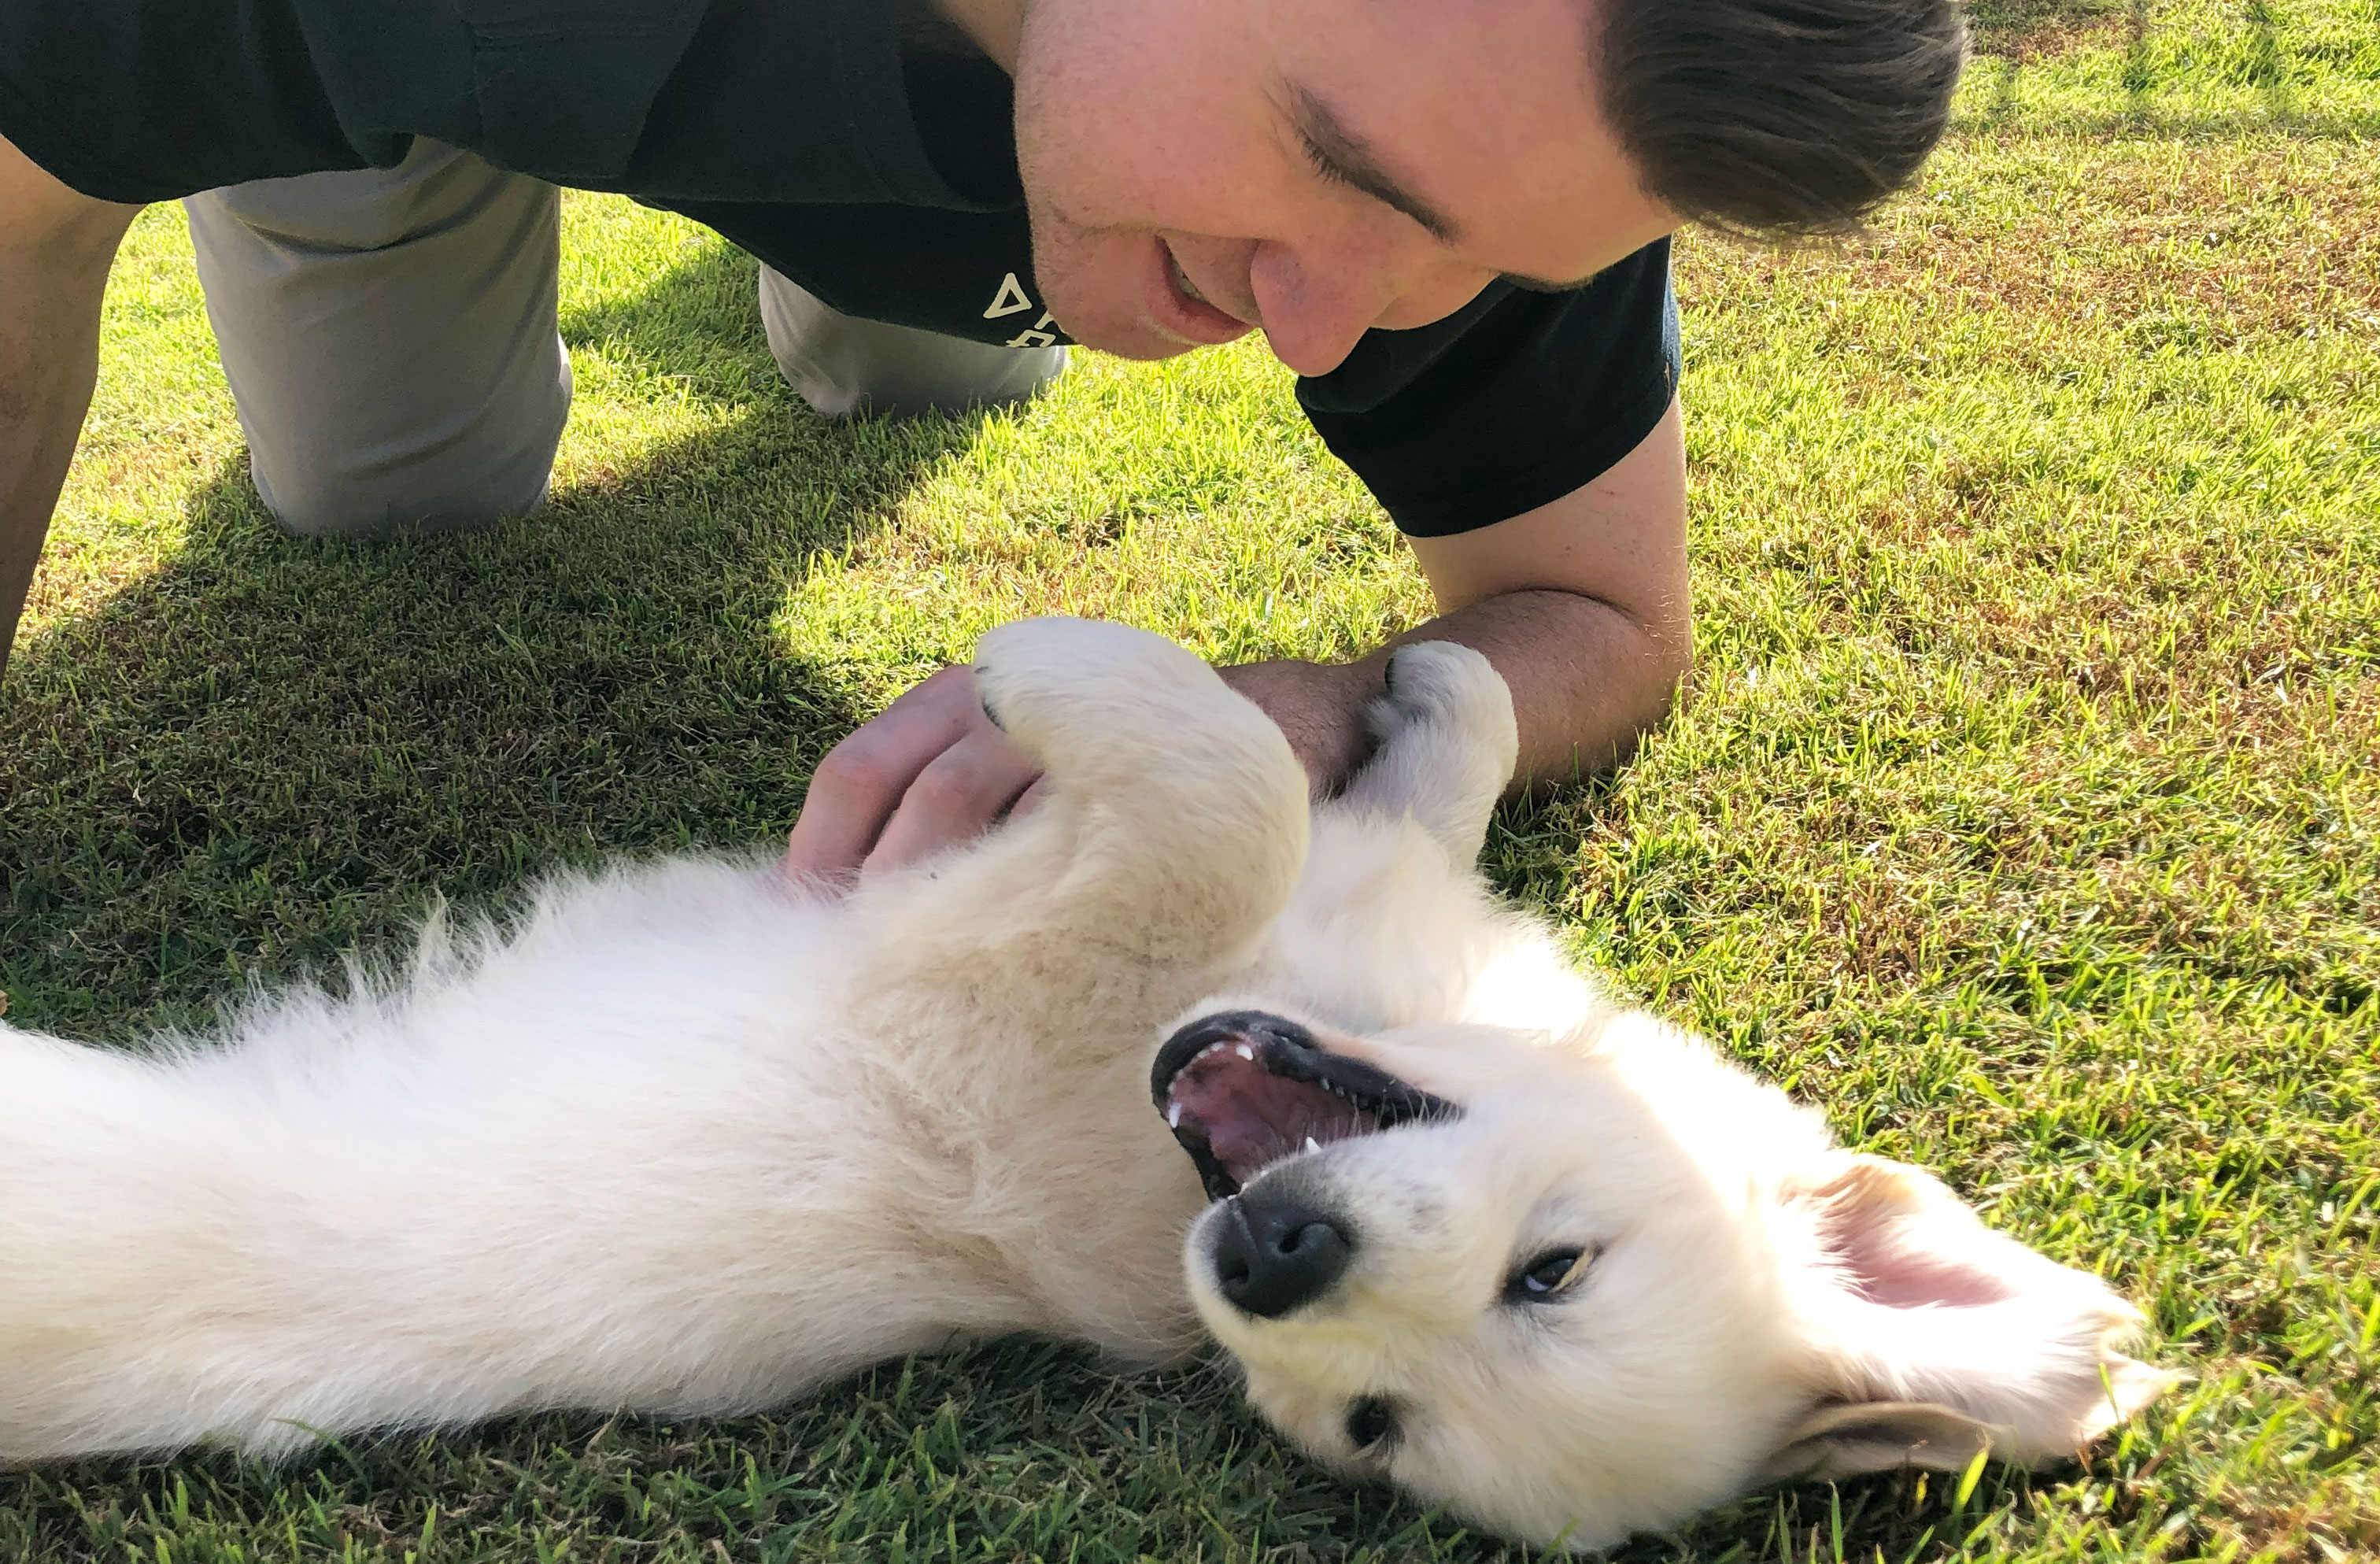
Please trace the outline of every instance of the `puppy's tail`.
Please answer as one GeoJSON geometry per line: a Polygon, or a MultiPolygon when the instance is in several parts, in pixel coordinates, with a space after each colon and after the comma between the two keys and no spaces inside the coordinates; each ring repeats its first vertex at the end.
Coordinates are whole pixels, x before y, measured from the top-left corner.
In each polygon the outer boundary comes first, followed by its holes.
{"type": "Polygon", "coordinates": [[[187,1109],[177,1119],[163,1087],[169,1068],[156,1061],[0,1027],[0,1460],[18,1461],[164,1441],[174,1420],[163,1406],[136,1406],[153,1388],[134,1385],[140,1317],[172,1252],[212,1240],[207,1182],[170,1150],[192,1133],[187,1109]]]}
{"type": "Polygon", "coordinates": [[[310,1428],[353,1428],[377,1410],[357,1400],[357,1382],[385,1338],[395,1224],[363,1219],[346,1192],[374,1169],[389,1179],[391,1205],[419,1181],[409,1159],[363,1132],[355,1116],[318,1137],[289,1133],[320,1092],[324,1061],[238,1048],[140,1054],[89,1047],[0,1027],[0,1461],[19,1462],[115,1451],[163,1450],[209,1439],[271,1455],[311,1441],[310,1428]]]}

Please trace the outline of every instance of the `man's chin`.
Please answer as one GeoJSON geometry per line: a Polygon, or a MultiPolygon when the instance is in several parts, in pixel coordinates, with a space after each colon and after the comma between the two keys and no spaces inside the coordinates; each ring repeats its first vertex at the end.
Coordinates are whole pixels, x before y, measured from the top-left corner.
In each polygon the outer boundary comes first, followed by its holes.
{"type": "Polygon", "coordinates": [[[1167,333],[1145,320],[1087,320],[1078,326],[1060,317],[1071,338],[1083,346],[1129,360],[1152,361],[1181,356],[1206,345],[1186,342],[1167,333]]]}

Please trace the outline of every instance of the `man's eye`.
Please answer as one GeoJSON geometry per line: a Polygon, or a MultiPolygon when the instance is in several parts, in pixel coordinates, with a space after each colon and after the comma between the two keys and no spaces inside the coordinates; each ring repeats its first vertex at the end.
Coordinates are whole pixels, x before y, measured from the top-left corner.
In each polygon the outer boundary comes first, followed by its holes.
{"type": "Polygon", "coordinates": [[[1358,1452],[1369,1449],[1393,1436],[1396,1431],[1396,1418],[1392,1407],[1383,1399],[1366,1397],[1354,1402],[1348,1412],[1345,1429],[1350,1443],[1358,1452]]]}
{"type": "Polygon", "coordinates": [[[1591,1247],[1547,1251],[1531,1258],[1510,1277],[1503,1291],[1506,1303],[1536,1303],[1551,1301],[1577,1284],[1590,1267],[1598,1251],[1591,1247]]]}

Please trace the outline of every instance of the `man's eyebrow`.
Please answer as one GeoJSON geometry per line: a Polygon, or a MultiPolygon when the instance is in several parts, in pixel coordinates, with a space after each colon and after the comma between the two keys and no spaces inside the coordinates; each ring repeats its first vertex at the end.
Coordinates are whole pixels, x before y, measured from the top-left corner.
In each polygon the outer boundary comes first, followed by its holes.
{"type": "MultiPolygon", "coordinates": [[[[1320,176],[1366,194],[1412,219],[1441,243],[1450,246],[1462,242],[1461,225],[1404,187],[1382,167],[1368,143],[1350,130],[1323,100],[1299,84],[1287,84],[1292,120],[1307,159],[1320,176]]],[[[1599,273],[1563,282],[1506,273],[1500,280],[1525,291],[1551,294],[1572,292],[1587,286],[1599,273]]]]}
{"type": "Polygon", "coordinates": [[[1291,82],[1287,87],[1291,119],[1301,139],[1305,155],[1320,176],[1366,194],[1412,219],[1441,243],[1451,246],[1462,241],[1461,226],[1403,186],[1383,167],[1368,143],[1347,127],[1325,102],[1304,87],[1291,82]]]}

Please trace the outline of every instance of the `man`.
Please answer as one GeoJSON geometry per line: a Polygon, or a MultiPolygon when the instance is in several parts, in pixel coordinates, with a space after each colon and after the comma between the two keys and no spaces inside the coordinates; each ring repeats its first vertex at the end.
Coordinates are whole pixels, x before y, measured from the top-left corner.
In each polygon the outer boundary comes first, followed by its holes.
{"type": "MultiPolygon", "coordinates": [[[[759,256],[771,346],[803,394],[829,415],[1014,399],[1057,373],[1066,342],[1156,358],[1263,329],[1313,421],[1409,536],[1441,612],[1410,636],[1463,640],[1489,655],[1514,691],[1526,780],[1555,780],[1613,762],[1665,709],[1688,657],[1682,458],[1666,235],[1689,219],[1782,235],[1841,230],[1913,174],[1941,131],[1962,47],[1952,0],[0,0],[0,655],[5,653],[94,382],[99,307],[115,246],[141,202],[183,197],[261,493],[291,529],[359,534],[477,523],[537,503],[568,404],[567,363],[553,337],[554,184],[623,191],[706,222],[759,256]]],[[[922,683],[827,757],[792,836],[789,866],[822,875],[903,862],[981,829],[1028,793],[1031,765],[981,718],[962,668],[922,683]]],[[[1356,758],[1382,650],[1351,666],[1259,663],[1226,674],[1276,719],[1323,787],[1356,758]]]]}

